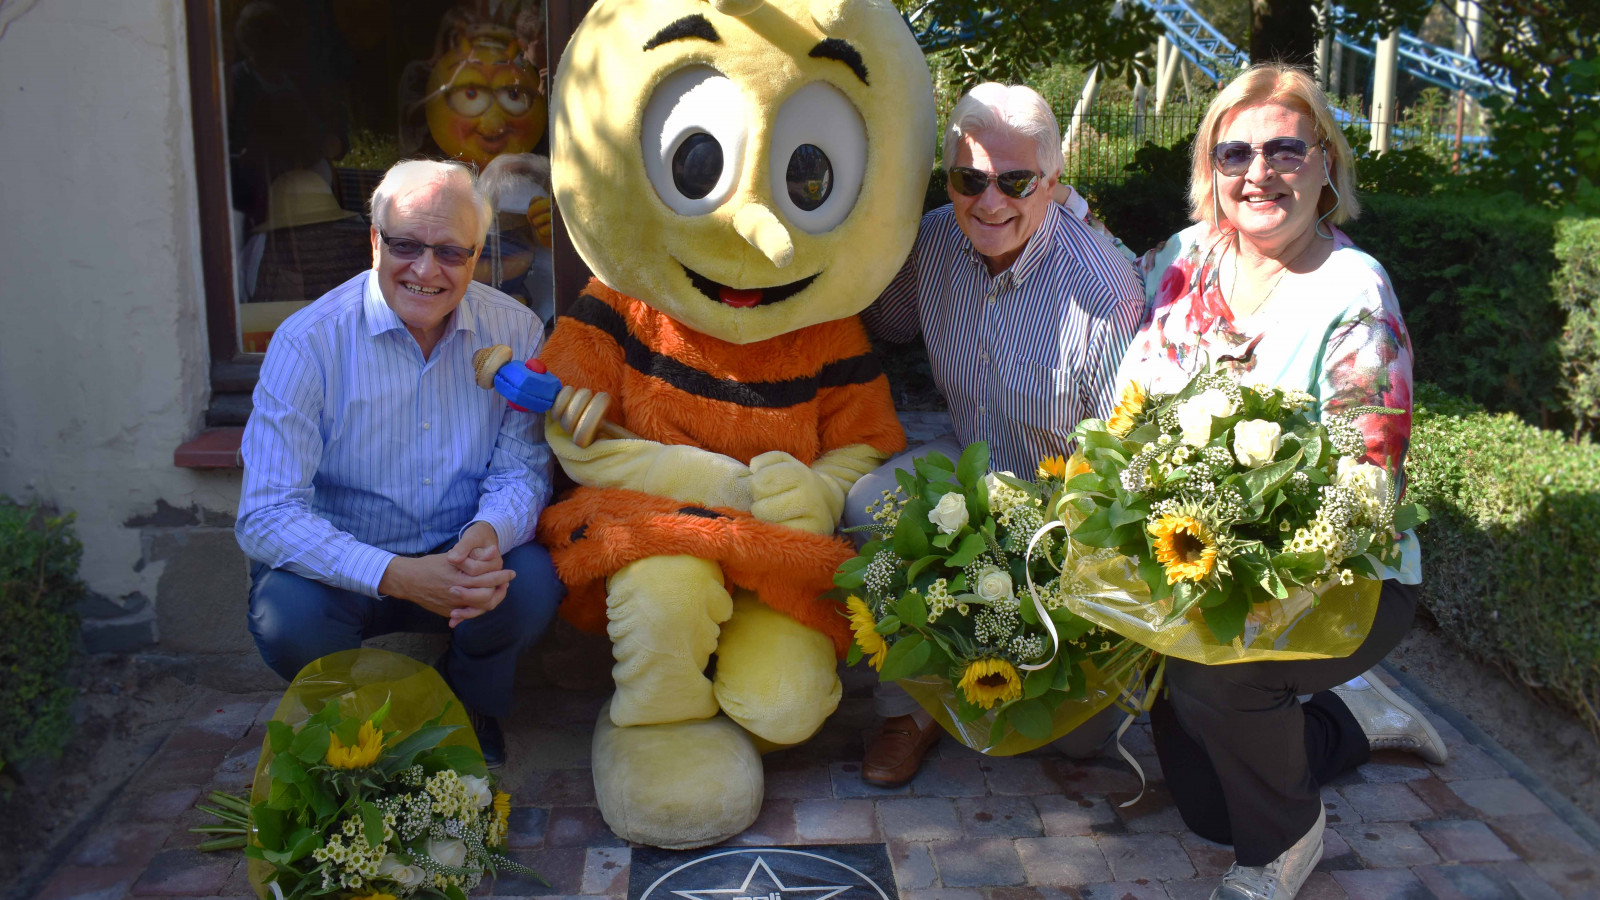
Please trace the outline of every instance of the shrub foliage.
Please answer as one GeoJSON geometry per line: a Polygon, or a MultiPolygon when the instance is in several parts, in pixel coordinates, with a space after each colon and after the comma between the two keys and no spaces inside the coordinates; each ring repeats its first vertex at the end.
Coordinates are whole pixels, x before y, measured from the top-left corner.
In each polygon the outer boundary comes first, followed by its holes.
{"type": "Polygon", "coordinates": [[[76,692],[68,682],[69,667],[77,651],[79,621],[75,610],[83,589],[76,575],[82,549],[68,518],[45,515],[36,507],[24,507],[0,497],[0,769],[28,758],[59,755],[71,730],[71,705],[76,692]]]}
{"type": "Polygon", "coordinates": [[[1422,601],[1444,630],[1473,653],[1580,718],[1600,735],[1600,570],[1594,562],[1600,558],[1600,447],[1530,426],[1511,415],[1490,413],[1477,404],[1450,397],[1429,384],[1418,384],[1412,443],[1407,457],[1408,499],[1426,505],[1433,517],[1418,529],[1423,561],[1422,601]]]}

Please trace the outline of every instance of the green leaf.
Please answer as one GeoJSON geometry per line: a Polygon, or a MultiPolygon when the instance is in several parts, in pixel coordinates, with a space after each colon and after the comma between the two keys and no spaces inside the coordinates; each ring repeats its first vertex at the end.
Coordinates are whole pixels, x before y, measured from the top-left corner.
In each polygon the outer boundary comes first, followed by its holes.
{"type": "Polygon", "coordinates": [[[267,723],[267,732],[269,748],[274,755],[288,752],[294,738],[294,732],[292,727],[281,721],[274,720],[267,723]]]}
{"type": "Polygon", "coordinates": [[[1149,515],[1149,508],[1140,502],[1129,507],[1125,507],[1122,500],[1118,499],[1107,510],[1109,524],[1116,528],[1132,523],[1145,521],[1149,515]]]}
{"type": "Polygon", "coordinates": [[[864,586],[866,568],[864,565],[847,572],[842,569],[836,572],[833,578],[833,582],[837,587],[847,590],[853,590],[864,586]]]}
{"type": "Polygon", "coordinates": [[[985,549],[986,543],[981,535],[969,532],[962,540],[955,552],[951,554],[946,563],[953,568],[962,568],[974,561],[985,549]]]}
{"type": "Polygon", "coordinates": [[[895,475],[898,487],[901,493],[908,498],[918,496],[920,492],[916,484],[916,478],[914,474],[903,469],[895,469],[895,475]]]}
{"type": "Polygon", "coordinates": [[[1162,602],[1172,595],[1172,585],[1168,583],[1164,568],[1158,560],[1151,556],[1139,554],[1139,574],[1149,587],[1150,599],[1154,602],[1162,602]]]}
{"type": "Polygon", "coordinates": [[[459,745],[442,745],[431,751],[432,759],[443,768],[453,769],[463,774],[487,778],[488,772],[481,754],[470,747],[459,745]]]}
{"type": "Polygon", "coordinates": [[[1023,695],[1026,700],[1036,698],[1049,691],[1053,684],[1055,670],[1060,663],[1053,663],[1043,669],[1027,672],[1023,682],[1023,695]]]}
{"type": "Polygon", "coordinates": [[[386,719],[391,709],[392,695],[386,696],[384,704],[369,718],[375,728],[379,728],[386,719]]]}
{"type": "Polygon", "coordinates": [[[953,477],[955,466],[949,459],[942,454],[934,452],[914,459],[914,465],[917,475],[926,483],[945,481],[953,477]]]}
{"type": "Polygon", "coordinates": [[[1085,472],[1077,475],[1066,484],[1065,489],[1071,492],[1078,492],[1101,493],[1107,491],[1110,484],[1108,480],[1092,472],[1085,472]]]}
{"type": "Polygon", "coordinates": [[[1341,564],[1357,575],[1372,580],[1378,580],[1379,576],[1376,568],[1371,558],[1363,555],[1345,559],[1341,564]]]}
{"type": "Polygon", "coordinates": [[[935,547],[942,550],[948,550],[956,535],[940,532],[933,537],[930,542],[935,547]]]}
{"type": "Polygon", "coordinates": [[[906,576],[907,581],[914,583],[919,574],[929,566],[942,561],[943,557],[935,554],[924,556],[912,563],[908,568],[906,576]]]}
{"type": "Polygon", "coordinates": [[[1299,465],[1303,450],[1296,452],[1288,458],[1253,469],[1243,475],[1243,481],[1247,496],[1252,498],[1261,497],[1281,487],[1294,472],[1299,465]]]}
{"type": "Polygon", "coordinates": [[[287,822],[287,812],[274,808],[264,803],[259,803],[252,807],[250,815],[251,825],[261,846],[270,850],[282,850],[285,826],[287,822]]]}
{"type": "Polygon", "coordinates": [[[290,839],[288,843],[288,862],[293,862],[305,857],[321,847],[323,843],[319,835],[310,829],[299,829],[290,839]]]}
{"type": "Polygon", "coordinates": [[[1393,520],[1393,530],[1404,532],[1412,529],[1429,520],[1430,514],[1426,508],[1418,504],[1408,504],[1396,508],[1393,520]]]}
{"type": "Polygon", "coordinates": [[[1114,536],[1115,527],[1110,524],[1109,508],[1100,508],[1089,516],[1072,531],[1072,537],[1082,543],[1095,547],[1112,547],[1117,545],[1114,536]]]}
{"type": "Polygon", "coordinates": [[[912,634],[894,643],[890,648],[880,671],[880,680],[887,681],[908,678],[918,674],[931,658],[932,648],[920,635],[912,634]]]}
{"type": "Polygon", "coordinates": [[[269,767],[268,773],[272,779],[289,784],[294,784],[304,781],[307,773],[298,758],[291,754],[282,754],[274,757],[269,767]]]}
{"type": "Polygon", "coordinates": [[[956,468],[956,475],[963,486],[970,486],[981,479],[988,470],[990,453],[987,443],[983,441],[978,441],[965,447],[956,468]]]}
{"type": "Polygon", "coordinates": [[[376,806],[368,802],[363,801],[358,804],[363,826],[363,833],[368,845],[375,848],[382,844],[384,835],[382,815],[376,806]]]}
{"type": "Polygon", "coordinates": [[[450,884],[445,887],[444,892],[447,900],[467,900],[467,896],[458,885],[450,884]]]}
{"type": "Polygon", "coordinates": [[[885,635],[893,634],[899,630],[901,626],[901,621],[895,614],[888,614],[876,622],[874,629],[878,634],[885,635]]]}
{"type": "Polygon", "coordinates": [[[1226,597],[1224,602],[1202,610],[1205,620],[1214,637],[1221,643],[1227,644],[1242,634],[1250,606],[1248,599],[1239,594],[1231,594],[1226,597]]]}
{"type": "Polygon", "coordinates": [[[893,603],[893,607],[902,621],[914,628],[924,628],[927,623],[927,613],[926,602],[920,593],[908,591],[893,603]]]}
{"type": "Polygon", "coordinates": [[[307,764],[313,764],[325,758],[329,747],[329,730],[326,725],[307,723],[296,735],[290,749],[291,754],[307,764]]]}
{"type": "Polygon", "coordinates": [[[863,654],[859,646],[852,641],[847,650],[846,663],[849,666],[854,666],[863,658],[863,654]]]}
{"type": "Polygon", "coordinates": [[[411,766],[418,755],[437,746],[448,735],[463,726],[457,725],[425,725],[395,745],[379,764],[380,771],[391,777],[396,773],[411,766]]]}
{"type": "Polygon", "coordinates": [[[1051,734],[1052,717],[1046,705],[1037,699],[1025,699],[1014,703],[1005,709],[1005,715],[1010,726],[1023,736],[1033,740],[1047,739],[1051,734]]]}
{"type": "Polygon", "coordinates": [[[927,554],[929,549],[928,537],[923,528],[926,522],[920,522],[913,518],[902,515],[896,525],[893,543],[895,552],[904,559],[916,559],[927,554]]]}

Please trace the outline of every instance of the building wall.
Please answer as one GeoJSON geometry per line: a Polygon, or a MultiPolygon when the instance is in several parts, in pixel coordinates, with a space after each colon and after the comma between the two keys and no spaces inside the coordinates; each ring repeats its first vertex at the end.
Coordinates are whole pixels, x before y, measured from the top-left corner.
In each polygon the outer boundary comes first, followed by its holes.
{"type": "MultiPolygon", "coordinates": [[[[172,451],[200,429],[209,389],[183,2],[173,0],[20,0],[0,8],[0,264],[0,303],[7,324],[0,328],[0,493],[19,500],[38,500],[75,514],[85,550],[81,574],[94,594],[84,612],[93,620],[91,647],[126,648],[158,640],[184,603],[200,614],[225,609],[226,628],[203,639],[238,644],[242,631],[243,558],[224,553],[238,495],[238,474],[196,472],[173,467],[172,451]]],[[[183,648],[182,628],[169,627],[163,645],[183,648]]]]}

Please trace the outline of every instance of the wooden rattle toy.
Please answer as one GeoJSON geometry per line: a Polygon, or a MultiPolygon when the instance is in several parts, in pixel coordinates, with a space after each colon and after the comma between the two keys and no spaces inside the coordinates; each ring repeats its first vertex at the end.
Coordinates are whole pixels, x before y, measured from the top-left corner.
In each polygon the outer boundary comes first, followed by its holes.
{"type": "MultiPolygon", "coordinates": [[[[563,384],[547,412],[571,435],[576,446],[587,447],[600,435],[610,438],[638,439],[638,435],[604,418],[613,398],[608,394],[563,384]]],[[[508,387],[517,383],[517,372],[509,345],[496,345],[479,350],[473,357],[475,380],[479,387],[489,390],[497,390],[497,381],[504,381],[508,387]],[[512,372],[503,372],[509,366],[512,372]]],[[[544,366],[536,357],[525,362],[525,369],[542,374],[548,374],[544,366]]],[[[511,402],[513,408],[526,411],[525,407],[511,402]]]]}

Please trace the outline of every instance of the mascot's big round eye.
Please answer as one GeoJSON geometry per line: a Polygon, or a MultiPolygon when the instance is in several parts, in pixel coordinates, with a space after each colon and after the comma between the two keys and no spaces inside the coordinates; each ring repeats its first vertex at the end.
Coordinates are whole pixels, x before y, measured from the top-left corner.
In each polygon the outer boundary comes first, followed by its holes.
{"type": "Polygon", "coordinates": [[[672,175],[674,186],[685,197],[695,200],[703,199],[716,185],[722,173],[723,165],[722,148],[715,138],[708,134],[702,132],[691,135],[680,144],[672,159],[672,175]]]}
{"type": "Polygon", "coordinates": [[[747,135],[747,102],[736,84],[710,67],[692,66],[669,75],[652,93],[644,110],[641,132],[642,156],[647,176],[661,200],[675,212],[687,216],[708,214],[728,199],[736,184],[747,135]]]}
{"type": "Polygon", "coordinates": [[[826,154],[813,144],[803,144],[791,155],[786,174],[788,193],[791,200],[801,210],[814,211],[826,201],[832,190],[833,176],[832,166],[826,154]]]}
{"type": "Polygon", "coordinates": [[[460,115],[468,117],[476,117],[482,115],[494,101],[494,94],[483,85],[465,85],[450,89],[447,95],[447,102],[451,109],[460,115]]]}
{"type": "Polygon", "coordinates": [[[858,110],[839,89],[825,82],[814,82],[798,90],[783,103],[773,123],[769,175],[776,207],[792,224],[811,235],[831,231],[848,217],[858,197],[866,169],[867,143],[864,120],[858,110]]]}
{"type": "Polygon", "coordinates": [[[531,97],[528,91],[518,86],[513,85],[501,87],[496,90],[496,98],[499,104],[506,113],[513,116],[519,116],[527,112],[531,104],[531,97]]]}

